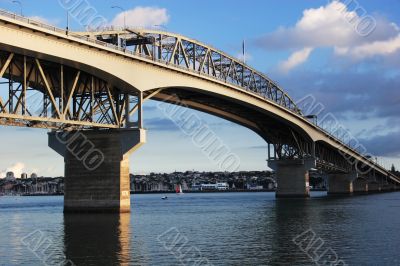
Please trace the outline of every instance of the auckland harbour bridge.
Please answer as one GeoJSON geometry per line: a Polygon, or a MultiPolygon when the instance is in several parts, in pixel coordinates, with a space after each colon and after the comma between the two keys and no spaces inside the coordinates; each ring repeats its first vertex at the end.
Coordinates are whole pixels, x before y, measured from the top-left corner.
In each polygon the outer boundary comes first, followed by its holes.
{"type": "Polygon", "coordinates": [[[64,211],[99,211],[130,212],[129,156],[147,141],[143,121],[142,103],[150,99],[188,107],[217,116],[248,128],[263,138],[268,145],[268,164],[276,173],[278,187],[276,197],[309,197],[309,170],[323,171],[328,177],[328,194],[351,194],[355,192],[394,191],[400,186],[400,179],[353,146],[347,144],[310,121],[292,99],[276,82],[240,61],[213,47],[181,35],[160,31],[128,28],[120,29],[106,29],[100,32],[71,32],[4,11],[0,11],[0,74],[1,78],[0,109],[0,124],[4,126],[30,127],[52,129],[49,135],[49,146],[65,159],[65,188],[64,211]],[[86,153],[95,150],[104,154],[104,161],[95,169],[82,161],[86,153]],[[73,146],[69,141],[72,137],[84,139],[73,146]]]}

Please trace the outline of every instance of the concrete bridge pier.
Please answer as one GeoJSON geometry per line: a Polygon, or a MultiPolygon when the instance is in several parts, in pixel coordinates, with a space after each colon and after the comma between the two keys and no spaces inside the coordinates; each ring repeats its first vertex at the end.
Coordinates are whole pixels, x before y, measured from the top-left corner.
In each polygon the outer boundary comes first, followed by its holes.
{"type": "Polygon", "coordinates": [[[310,196],[309,185],[309,170],[316,167],[316,163],[315,159],[289,159],[285,160],[268,160],[268,166],[276,172],[277,185],[276,198],[304,198],[310,196]]]}
{"type": "Polygon", "coordinates": [[[381,186],[381,191],[386,192],[394,191],[395,190],[395,186],[394,185],[389,183],[386,183],[381,186]]]}
{"type": "Polygon", "coordinates": [[[102,130],[62,131],[49,133],[49,146],[59,154],[64,157],[65,167],[65,181],[64,212],[113,212],[115,213],[130,212],[130,186],[129,157],[133,151],[137,149],[146,142],[146,131],[142,129],[108,129],[102,130]]]}
{"type": "Polygon", "coordinates": [[[328,177],[328,194],[331,195],[350,195],[354,192],[353,185],[353,180],[357,179],[357,174],[355,173],[352,173],[348,174],[329,174],[328,177]]]}
{"type": "Polygon", "coordinates": [[[381,191],[381,187],[379,183],[374,181],[373,182],[369,182],[368,187],[368,192],[371,193],[377,193],[381,191]]]}
{"type": "Polygon", "coordinates": [[[364,194],[368,193],[369,189],[368,180],[364,178],[360,177],[353,181],[353,192],[357,194],[364,194]]]}

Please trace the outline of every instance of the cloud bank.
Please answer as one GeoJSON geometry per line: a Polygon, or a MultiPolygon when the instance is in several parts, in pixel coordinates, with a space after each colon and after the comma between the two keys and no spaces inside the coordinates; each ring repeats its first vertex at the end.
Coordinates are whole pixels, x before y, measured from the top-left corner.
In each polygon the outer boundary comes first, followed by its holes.
{"type": "Polygon", "coordinates": [[[388,56],[400,50],[400,31],[398,26],[385,18],[377,15],[371,16],[376,24],[375,28],[370,34],[366,35],[361,34],[354,22],[362,21],[362,17],[355,12],[349,9],[344,3],[337,1],[332,1],[326,5],[318,8],[312,8],[304,10],[302,16],[294,26],[278,28],[275,32],[270,33],[256,40],[256,44],[266,50],[288,50],[293,52],[287,60],[280,63],[280,68],[283,72],[287,72],[296,67],[306,62],[311,51],[318,48],[332,48],[336,56],[350,56],[356,59],[362,59],[375,56],[388,56]]]}
{"type": "Polygon", "coordinates": [[[6,173],[9,172],[13,172],[16,178],[19,178],[24,171],[25,169],[25,165],[23,163],[19,162],[18,162],[13,165],[7,168],[2,170],[0,173],[0,178],[2,178],[6,177],[6,173]]]}
{"type": "Polygon", "coordinates": [[[168,23],[170,18],[167,9],[163,8],[151,7],[136,7],[136,8],[122,12],[116,15],[116,17],[112,20],[111,25],[121,27],[123,27],[126,19],[126,27],[141,27],[146,28],[153,27],[157,25],[164,25],[168,23]]]}

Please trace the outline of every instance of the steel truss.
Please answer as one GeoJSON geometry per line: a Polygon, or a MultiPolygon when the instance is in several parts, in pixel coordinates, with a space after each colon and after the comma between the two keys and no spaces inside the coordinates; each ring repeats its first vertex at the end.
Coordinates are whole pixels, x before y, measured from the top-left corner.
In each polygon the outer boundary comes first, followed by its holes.
{"type": "Polygon", "coordinates": [[[269,134],[269,138],[272,144],[269,145],[268,149],[268,153],[269,159],[279,160],[292,159],[304,159],[313,156],[313,147],[312,142],[308,141],[304,137],[292,130],[288,129],[291,134],[287,136],[283,136],[280,134],[269,134]]]}
{"type": "Polygon", "coordinates": [[[229,56],[223,52],[201,43],[178,35],[153,31],[131,30],[128,29],[119,31],[104,31],[100,33],[80,33],[80,34],[123,48],[127,51],[143,57],[177,67],[235,85],[276,103],[300,115],[301,111],[297,106],[293,100],[274,82],[263,74],[248,66],[239,60],[229,56]]]}
{"type": "Polygon", "coordinates": [[[281,138],[279,135],[271,136],[272,144],[268,144],[268,160],[284,160],[307,159],[315,159],[316,163],[317,169],[324,171],[326,173],[348,173],[352,172],[354,168],[352,164],[348,161],[336,150],[330,148],[318,142],[316,143],[304,137],[290,129],[291,135],[291,139],[285,138],[281,138]]]}
{"type": "Polygon", "coordinates": [[[128,93],[91,74],[64,65],[22,55],[0,51],[0,124],[9,125],[31,127],[60,129],[103,128],[141,127],[141,104],[143,100],[143,96],[140,92],[128,93]],[[130,117],[137,112],[138,120],[135,124],[131,122],[130,117]]]}
{"type": "Polygon", "coordinates": [[[327,147],[321,143],[317,142],[315,146],[315,154],[317,161],[317,168],[322,170],[327,173],[351,173],[354,169],[354,165],[349,161],[337,150],[327,147]]]}

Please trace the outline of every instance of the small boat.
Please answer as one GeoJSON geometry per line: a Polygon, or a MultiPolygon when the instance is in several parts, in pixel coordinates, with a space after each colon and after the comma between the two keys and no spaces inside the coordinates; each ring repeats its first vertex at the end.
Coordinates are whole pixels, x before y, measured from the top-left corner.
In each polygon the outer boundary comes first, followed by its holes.
{"type": "Polygon", "coordinates": [[[184,194],[182,188],[182,187],[179,183],[177,186],[176,184],[176,189],[175,189],[177,194],[180,195],[184,194]]]}
{"type": "Polygon", "coordinates": [[[160,199],[165,200],[169,198],[166,196],[164,196],[160,199]]]}

